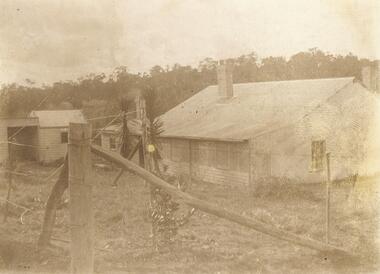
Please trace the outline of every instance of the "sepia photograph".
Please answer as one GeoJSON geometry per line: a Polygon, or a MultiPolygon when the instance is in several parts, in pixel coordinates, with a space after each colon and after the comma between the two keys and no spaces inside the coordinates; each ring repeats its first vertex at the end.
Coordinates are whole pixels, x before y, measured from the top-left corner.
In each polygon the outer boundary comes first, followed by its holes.
{"type": "Polygon", "coordinates": [[[376,0],[88,0],[0,0],[0,273],[24,274],[223,273],[380,273],[380,1],[376,0]]]}

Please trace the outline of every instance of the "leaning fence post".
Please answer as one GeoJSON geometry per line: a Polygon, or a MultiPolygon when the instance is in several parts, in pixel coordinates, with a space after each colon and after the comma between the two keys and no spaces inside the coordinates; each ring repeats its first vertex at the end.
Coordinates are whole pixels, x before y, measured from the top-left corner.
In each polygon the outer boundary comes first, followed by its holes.
{"type": "Polygon", "coordinates": [[[71,273],[80,274],[84,274],[93,273],[94,257],[94,229],[93,225],[92,196],[92,187],[90,177],[91,165],[90,148],[91,128],[89,124],[85,123],[70,123],[69,128],[68,160],[69,174],[69,188],[70,202],[69,206],[70,214],[71,246],[71,273]]]}

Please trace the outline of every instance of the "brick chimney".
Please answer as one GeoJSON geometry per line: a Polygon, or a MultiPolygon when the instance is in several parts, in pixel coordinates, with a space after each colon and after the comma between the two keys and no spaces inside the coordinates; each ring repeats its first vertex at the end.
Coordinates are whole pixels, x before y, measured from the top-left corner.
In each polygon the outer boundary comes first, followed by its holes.
{"type": "Polygon", "coordinates": [[[217,69],[217,76],[218,86],[219,96],[223,98],[232,98],[233,96],[233,82],[232,75],[233,67],[231,63],[225,60],[221,60],[223,61],[220,61],[218,66],[217,69]]]}
{"type": "Polygon", "coordinates": [[[375,92],[380,93],[380,60],[376,60],[369,66],[363,68],[362,71],[362,82],[365,87],[371,91],[375,92]]]}

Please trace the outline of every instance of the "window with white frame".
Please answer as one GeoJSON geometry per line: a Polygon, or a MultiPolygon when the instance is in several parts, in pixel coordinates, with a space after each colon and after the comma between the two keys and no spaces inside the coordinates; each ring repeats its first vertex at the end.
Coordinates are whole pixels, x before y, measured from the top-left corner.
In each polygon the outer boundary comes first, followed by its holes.
{"type": "Polygon", "coordinates": [[[68,143],[68,131],[66,130],[62,130],[61,133],[61,137],[60,135],[61,139],[61,143],[63,143],[61,144],[68,143]]]}
{"type": "Polygon", "coordinates": [[[217,142],[216,145],[216,167],[220,169],[228,169],[229,167],[229,148],[228,143],[221,142],[217,142]]]}
{"type": "Polygon", "coordinates": [[[116,138],[114,136],[110,136],[109,139],[109,146],[111,150],[116,150],[116,138]]]}
{"type": "Polygon", "coordinates": [[[325,140],[313,140],[311,144],[311,171],[315,172],[323,170],[326,151],[326,144],[325,140]]]}

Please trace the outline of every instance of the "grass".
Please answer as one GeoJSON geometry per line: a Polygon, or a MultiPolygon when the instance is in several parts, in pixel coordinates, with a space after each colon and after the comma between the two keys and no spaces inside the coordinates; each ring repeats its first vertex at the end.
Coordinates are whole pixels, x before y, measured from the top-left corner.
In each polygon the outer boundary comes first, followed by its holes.
{"type": "MultiPolygon", "coordinates": [[[[118,186],[113,188],[110,184],[117,173],[117,169],[105,170],[93,168],[93,197],[96,231],[95,269],[97,273],[133,273],[137,272],[150,273],[170,273],[174,272],[189,273],[239,273],[243,272],[262,273],[274,272],[295,273],[315,272],[320,273],[344,273],[375,272],[379,269],[377,263],[377,198],[371,194],[375,192],[377,179],[371,178],[357,184],[354,192],[348,184],[332,185],[331,200],[331,242],[359,255],[355,260],[344,261],[282,241],[201,212],[197,211],[188,224],[180,230],[173,243],[161,248],[159,252],[153,251],[147,207],[149,199],[149,190],[143,181],[127,173],[122,176],[118,186]]],[[[302,236],[322,241],[324,237],[325,210],[324,205],[324,186],[319,184],[309,185],[293,185],[289,182],[274,182],[258,186],[255,193],[251,193],[244,187],[234,187],[209,184],[202,182],[194,182],[189,192],[195,196],[218,204],[222,207],[259,220],[302,236]]],[[[68,243],[53,241],[54,246],[43,252],[37,252],[35,246],[41,226],[45,203],[55,180],[44,182],[19,176],[15,181],[15,188],[12,194],[12,200],[24,206],[32,208],[33,212],[25,216],[25,225],[20,224],[17,214],[9,218],[7,223],[0,227],[0,253],[13,253],[10,262],[3,262],[1,271],[45,273],[63,273],[68,271],[70,259],[68,243]]],[[[58,211],[54,237],[69,240],[69,215],[66,206],[58,211]]],[[[54,168],[27,164],[21,167],[23,172],[31,172],[44,178],[54,168]]],[[[0,197],[4,197],[6,192],[6,180],[0,179],[0,197]]]]}

